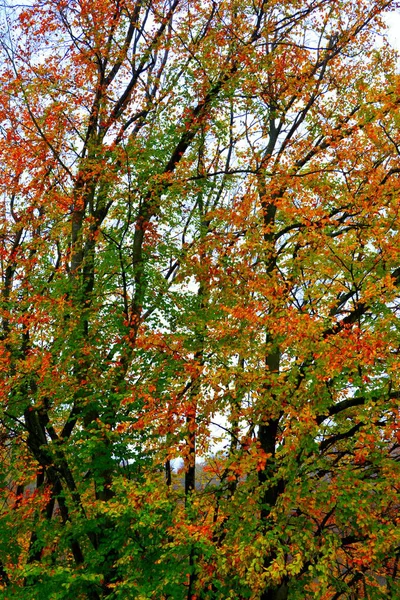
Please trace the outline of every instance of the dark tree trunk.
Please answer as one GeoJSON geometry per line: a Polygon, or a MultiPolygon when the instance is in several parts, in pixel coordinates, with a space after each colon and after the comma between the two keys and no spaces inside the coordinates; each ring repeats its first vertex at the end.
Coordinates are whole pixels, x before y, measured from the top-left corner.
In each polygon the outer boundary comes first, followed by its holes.
{"type": "Polygon", "coordinates": [[[277,588],[270,588],[264,591],[259,600],[287,600],[288,596],[288,587],[286,581],[277,588]]]}

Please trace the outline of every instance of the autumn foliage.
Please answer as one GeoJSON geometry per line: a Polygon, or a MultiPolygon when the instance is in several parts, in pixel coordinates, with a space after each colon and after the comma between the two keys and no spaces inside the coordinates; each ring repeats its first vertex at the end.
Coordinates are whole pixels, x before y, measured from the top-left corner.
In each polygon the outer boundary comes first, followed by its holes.
{"type": "Polygon", "coordinates": [[[399,598],[399,434],[400,362],[400,81],[395,54],[385,39],[384,16],[396,3],[386,0],[40,0],[2,5],[1,24],[0,113],[0,379],[0,596],[8,600],[134,599],[141,600],[319,600],[399,598]]]}

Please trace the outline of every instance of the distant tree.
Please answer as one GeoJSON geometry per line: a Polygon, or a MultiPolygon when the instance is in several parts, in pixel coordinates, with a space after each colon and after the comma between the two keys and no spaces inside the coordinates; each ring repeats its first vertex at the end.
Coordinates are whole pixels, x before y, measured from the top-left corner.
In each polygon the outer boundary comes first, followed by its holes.
{"type": "Polygon", "coordinates": [[[1,489],[0,534],[0,583],[4,599],[47,599],[282,600],[398,597],[399,532],[398,527],[400,352],[399,80],[395,56],[383,37],[383,14],[396,4],[386,0],[201,0],[41,0],[3,5],[0,82],[0,267],[1,271],[0,418],[1,489]],[[176,458],[182,461],[183,480],[170,466],[176,458]]]}

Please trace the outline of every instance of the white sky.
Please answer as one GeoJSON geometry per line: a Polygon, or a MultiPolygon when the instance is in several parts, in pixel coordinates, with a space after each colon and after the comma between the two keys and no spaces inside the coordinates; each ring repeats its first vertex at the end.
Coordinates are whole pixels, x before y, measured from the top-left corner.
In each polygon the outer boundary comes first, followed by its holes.
{"type": "Polygon", "coordinates": [[[386,23],[389,25],[388,37],[390,42],[396,49],[400,51],[400,8],[394,10],[387,14],[385,18],[386,23]]]}

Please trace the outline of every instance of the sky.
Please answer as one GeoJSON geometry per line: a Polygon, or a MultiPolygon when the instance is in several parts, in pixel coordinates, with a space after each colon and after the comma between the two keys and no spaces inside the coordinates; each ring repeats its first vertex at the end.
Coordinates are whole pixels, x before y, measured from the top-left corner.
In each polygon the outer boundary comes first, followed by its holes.
{"type": "Polygon", "coordinates": [[[395,9],[386,15],[385,19],[389,27],[388,36],[390,42],[396,49],[400,51],[400,7],[395,9]]]}

